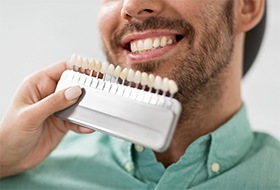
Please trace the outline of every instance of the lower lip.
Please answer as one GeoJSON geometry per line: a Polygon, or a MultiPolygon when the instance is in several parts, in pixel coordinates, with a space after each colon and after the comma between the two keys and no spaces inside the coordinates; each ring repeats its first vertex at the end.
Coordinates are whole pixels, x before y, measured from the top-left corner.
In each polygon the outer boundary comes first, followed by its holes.
{"type": "Polygon", "coordinates": [[[137,62],[150,61],[163,56],[165,55],[173,49],[174,49],[178,42],[171,44],[159,49],[153,50],[146,52],[140,53],[142,54],[135,53],[128,51],[127,50],[128,55],[127,55],[130,62],[137,62]]]}

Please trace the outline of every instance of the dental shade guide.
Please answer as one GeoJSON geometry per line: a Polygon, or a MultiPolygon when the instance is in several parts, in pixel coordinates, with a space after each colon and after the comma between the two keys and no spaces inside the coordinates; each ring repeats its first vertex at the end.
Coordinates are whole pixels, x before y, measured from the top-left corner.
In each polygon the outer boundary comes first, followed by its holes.
{"type": "Polygon", "coordinates": [[[175,130],[181,111],[181,105],[173,96],[178,90],[176,83],[172,80],[151,74],[149,76],[147,73],[119,67],[91,59],[83,58],[74,54],[70,60],[73,69],[64,71],[57,86],[56,91],[58,91],[72,86],[79,85],[83,88],[83,94],[76,104],[54,114],[56,116],[70,122],[115,136],[152,149],[159,152],[165,151],[169,146],[175,130]],[[156,89],[156,93],[152,93],[152,89],[156,89]],[[117,82],[121,79],[121,85],[117,82]],[[146,91],[147,87],[150,90],[146,91]]]}

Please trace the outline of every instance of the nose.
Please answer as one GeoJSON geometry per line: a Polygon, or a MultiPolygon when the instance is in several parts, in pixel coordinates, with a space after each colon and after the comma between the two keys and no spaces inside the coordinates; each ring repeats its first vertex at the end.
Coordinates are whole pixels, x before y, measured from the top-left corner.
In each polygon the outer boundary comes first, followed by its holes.
{"type": "Polygon", "coordinates": [[[163,2],[163,0],[124,0],[122,10],[121,9],[121,14],[122,18],[129,21],[133,19],[140,20],[142,20],[148,17],[160,15],[158,14],[162,13],[164,7],[163,2]]]}

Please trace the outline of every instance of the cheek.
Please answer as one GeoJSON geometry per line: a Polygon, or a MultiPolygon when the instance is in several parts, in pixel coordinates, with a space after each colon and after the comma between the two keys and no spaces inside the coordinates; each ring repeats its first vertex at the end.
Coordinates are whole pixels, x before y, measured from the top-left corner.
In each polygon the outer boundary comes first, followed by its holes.
{"type": "Polygon", "coordinates": [[[110,42],[110,39],[112,35],[118,26],[118,25],[120,18],[120,8],[119,3],[108,3],[103,5],[102,5],[100,10],[99,13],[98,20],[98,24],[100,35],[102,39],[102,41],[106,44],[104,44],[107,48],[107,46],[110,42]]]}

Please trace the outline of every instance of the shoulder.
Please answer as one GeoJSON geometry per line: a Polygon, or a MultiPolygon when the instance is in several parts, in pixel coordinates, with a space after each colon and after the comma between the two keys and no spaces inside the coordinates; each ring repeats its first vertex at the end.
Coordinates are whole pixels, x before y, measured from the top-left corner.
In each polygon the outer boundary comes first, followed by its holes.
{"type": "Polygon", "coordinates": [[[268,134],[259,132],[254,132],[254,136],[253,147],[252,145],[253,150],[258,151],[268,151],[273,154],[280,155],[280,141],[279,141],[275,138],[268,134]]]}
{"type": "Polygon", "coordinates": [[[253,163],[258,163],[255,168],[259,168],[261,164],[264,168],[262,169],[268,168],[273,170],[273,168],[278,168],[278,172],[280,172],[280,164],[279,160],[280,156],[280,142],[269,134],[257,132],[254,132],[254,139],[251,147],[249,151],[244,160],[246,161],[250,161],[253,163]]]}
{"type": "Polygon", "coordinates": [[[258,184],[258,188],[261,186],[265,188],[269,187],[274,188],[280,188],[280,161],[279,163],[280,155],[280,142],[276,139],[270,135],[264,133],[254,132],[254,140],[251,148],[248,153],[240,163],[237,167],[241,175],[247,180],[254,184],[258,184]]]}

